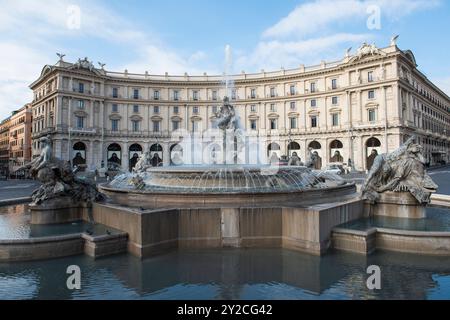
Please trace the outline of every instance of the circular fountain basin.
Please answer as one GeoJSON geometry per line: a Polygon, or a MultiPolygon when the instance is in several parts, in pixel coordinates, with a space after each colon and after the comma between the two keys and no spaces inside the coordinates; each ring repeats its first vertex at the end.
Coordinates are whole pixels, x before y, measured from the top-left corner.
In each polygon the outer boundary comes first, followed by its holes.
{"type": "Polygon", "coordinates": [[[354,183],[348,183],[337,175],[329,174],[319,171],[313,171],[305,167],[244,166],[240,165],[219,165],[215,166],[195,166],[163,167],[148,169],[145,173],[121,175],[106,185],[101,186],[101,190],[116,203],[129,206],[148,208],[238,207],[281,206],[303,206],[340,201],[344,198],[355,195],[356,189],[354,183]],[[142,179],[143,184],[137,187],[133,182],[137,178],[142,179]]]}

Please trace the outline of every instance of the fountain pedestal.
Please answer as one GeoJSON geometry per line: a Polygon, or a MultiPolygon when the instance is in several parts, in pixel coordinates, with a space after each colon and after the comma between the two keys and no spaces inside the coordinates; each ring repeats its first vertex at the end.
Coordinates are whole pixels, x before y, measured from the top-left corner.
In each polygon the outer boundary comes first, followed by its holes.
{"type": "Polygon", "coordinates": [[[74,202],[71,197],[60,197],[48,201],[40,205],[31,205],[29,206],[31,214],[31,224],[39,225],[44,224],[56,224],[72,222],[78,221],[83,219],[83,215],[88,212],[90,206],[83,202],[74,202]]]}
{"type": "Polygon", "coordinates": [[[383,216],[399,218],[422,219],[426,217],[426,206],[419,203],[413,195],[409,192],[398,192],[388,191],[381,194],[379,200],[374,204],[369,204],[370,208],[370,214],[374,216],[383,216]]]}

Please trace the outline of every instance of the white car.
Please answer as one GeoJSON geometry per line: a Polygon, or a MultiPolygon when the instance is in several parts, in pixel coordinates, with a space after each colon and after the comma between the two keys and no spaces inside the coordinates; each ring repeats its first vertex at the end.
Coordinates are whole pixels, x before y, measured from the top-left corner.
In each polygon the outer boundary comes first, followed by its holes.
{"type": "Polygon", "coordinates": [[[329,165],[328,165],[325,171],[325,172],[329,173],[333,173],[339,175],[343,174],[345,171],[341,165],[333,164],[329,165]]]}

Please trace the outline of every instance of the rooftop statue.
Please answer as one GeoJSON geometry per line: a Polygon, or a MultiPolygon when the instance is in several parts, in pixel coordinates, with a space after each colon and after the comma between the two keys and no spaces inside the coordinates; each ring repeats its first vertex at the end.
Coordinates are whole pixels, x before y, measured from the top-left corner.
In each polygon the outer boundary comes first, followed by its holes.
{"type": "Polygon", "coordinates": [[[39,205],[53,199],[64,197],[69,197],[75,202],[90,202],[101,199],[102,195],[97,190],[95,184],[90,182],[81,180],[76,177],[76,171],[73,171],[69,162],[53,157],[53,153],[50,139],[45,137],[40,140],[42,147],[41,154],[32,161],[17,170],[22,170],[26,169],[30,171],[31,176],[41,182],[42,184],[38,189],[33,192],[32,197],[32,204],[39,205]]]}
{"type": "Polygon", "coordinates": [[[415,197],[420,204],[426,204],[430,202],[430,195],[436,191],[438,187],[432,180],[425,170],[425,160],[422,154],[422,146],[415,142],[416,138],[415,135],[406,141],[401,147],[392,153],[379,155],[375,159],[362,190],[362,196],[367,199],[373,202],[378,202],[381,193],[388,191],[399,192],[409,192],[415,197]]]}

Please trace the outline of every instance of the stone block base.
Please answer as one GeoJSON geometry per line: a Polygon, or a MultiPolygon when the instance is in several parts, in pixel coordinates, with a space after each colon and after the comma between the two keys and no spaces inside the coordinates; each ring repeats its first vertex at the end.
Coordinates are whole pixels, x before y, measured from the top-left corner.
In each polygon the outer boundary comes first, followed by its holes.
{"type": "Polygon", "coordinates": [[[422,205],[408,192],[386,192],[381,194],[379,201],[375,204],[370,204],[370,214],[374,216],[385,216],[398,218],[421,219],[426,218],[426,207],[422,205]]]}
{"type": "Polygon", "coordinates": [[[107,235],[100,236],[98,237],[94,237],[84,234],[82,236],[85,240],[84,253],[94,258],[107,256],[126,252],[128,239],[127,235],[124,232],[123,234],[107,235]]]}
{"type": "Polygon", "coordinates": [[[96,222],[124,231],[129,235],[128,251],[139,257],[147,257],[177,249],[238,247],[242,248],[259,247],[282,247],[318,255],[324,254],[331,245],[330,237],[332,229],[338,225],[362,217],[364,201],[359,199],[302,208],[269,207],[265,208],[215,208],[140,210],[114,205],[95,203],[93,209],[93,217],[96,222]]]}
{"type": "Polygon", "coordinates": [[[63,198],[59,199],[55,199],[55,201],[51,201],[42,205],[31,205],[29,206],[31,214],[31,224],[41,225],[44,224],[53,224],[68,223],[78,221],[83,219],[83,215],[87,214],[87,210],[89,209],[85,203],[75,203],[69,198],[63,198]]]}

